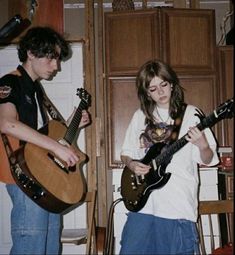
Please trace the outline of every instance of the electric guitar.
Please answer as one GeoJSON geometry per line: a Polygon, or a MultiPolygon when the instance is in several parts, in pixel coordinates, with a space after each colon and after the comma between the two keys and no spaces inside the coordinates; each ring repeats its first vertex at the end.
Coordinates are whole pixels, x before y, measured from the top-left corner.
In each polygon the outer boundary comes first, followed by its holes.
{"type": "Polygon", "coordinates": [[[39,131],[45,133],[45,129],[48,136],[62,144],[67,145],[73,145],[74,148],[79,156],[79,161],[75,167],[67,167],[66,163],[59,159],[49,151],[30,143],[27,143],[11,153],[9,159],[12,175],[16,183],[22,190],[28,196],[41,207],[51,212],[60,213],[67,211],[78,205],[83,198],[86,188],[86,183],[83,175],[82,168],[87,158],[87,156],[79,150],[76,144],[79,123],[80,123],[82,116],[82,110],[87,109],[90,105],[91,96],[82,88],[77,90],[77,94],[81,100],[79,105],[68,127],[64,124],[56,120],[50,120],[48,124],[43,127],[39,131]]]}
{"type": "MultiPolygon", "coordinates": [[[[121,194],[126,208],[130,211],[136,212],[143,208],[147,201],[149,196],[154,189],[158,189],[162,187],[167,183],[171,176],[171,173],[165,171],[168,164],[169,164],[174,153],[181,149],[182,147],[188,143],[184,134],[184,136],[179,139],[168,146],[163,143],[159,143],[155,144],[150,148],[145,156],[141,161],[143,163],[152,167],[146,175],[138,176],[131,171],[127,166],[124,167],[121,178],[121,194]]],[[[221,105],[209,115],[206,117],[202,115],[196,114],[200,117],[200,122],[197,126],[200,131],[208,127],[211,127],[222,119],[234,117],[234,99],[232,98],[221,105]]]]}

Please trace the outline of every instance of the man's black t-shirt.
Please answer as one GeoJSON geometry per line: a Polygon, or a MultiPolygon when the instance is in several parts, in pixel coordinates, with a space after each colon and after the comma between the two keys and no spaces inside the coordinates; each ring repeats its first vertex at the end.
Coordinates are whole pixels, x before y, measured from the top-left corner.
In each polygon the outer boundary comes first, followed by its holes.
{"type": "Polygon", "coordinates": [[[35,97],[37,93],[38,103],[39,103],[44,121],[45,123],[45,112],[42,112],[43,93],[41,85],[38,81],[33,81],[22,66],[18,66],[16,71],[9,74],[4,75],[0,80],[0,104],[9,102],[13,103],[16,107],[20,121],[34,129],[37,129],[38,118],[37,117],[37,105],[35,97]]]}

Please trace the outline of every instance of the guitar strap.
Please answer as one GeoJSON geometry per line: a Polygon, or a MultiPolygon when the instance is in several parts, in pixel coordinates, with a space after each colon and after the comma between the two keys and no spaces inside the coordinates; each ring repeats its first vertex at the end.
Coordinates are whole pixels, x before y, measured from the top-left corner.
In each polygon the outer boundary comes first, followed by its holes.
{"type": "Polygon", "coordinates": [[[42,103],[43,108],[46,109],[46,110],[49,114],[53,120],[56,120],[61,122],[64,123],[66,122],[63,117],[54,105],[49,99],[45,93],[42,93],[44,94],[40,97],[43,98],[42,103]]]}
{"type": "Polygon", "coordinates": [[[169,143],[172,143],[178,139],[179,133],[181,127],[182,121],[185,113],[186,107],[187,109],[187,104],[184,103],[182,107],[181,111],[179,115],[175,120],[174,125],[174,129],[171,136],[171,142],[169,143]]]}
{"type": "Polygon", "coordinates": [[[64,123],[65,121],[63,117],[59,112],[57,109],[47,96],[41,84],[39,83],[36,87],[36,95],[38,103],[39,108],[40,110],[44,126],[48,121],[48,115],[45,113],[47,112],[53,120],[56,120],[64,123]]]}
{"type": "Polygon", "coordinates": [[[15,164],[16,160],[16,158],[14,157],[12,157],[13,150],[8,138],[7,135],[1,133],[2,140],[5,147],[5,149],[7,156],[9,160],[10,165],[13,164],[15,164]]]}

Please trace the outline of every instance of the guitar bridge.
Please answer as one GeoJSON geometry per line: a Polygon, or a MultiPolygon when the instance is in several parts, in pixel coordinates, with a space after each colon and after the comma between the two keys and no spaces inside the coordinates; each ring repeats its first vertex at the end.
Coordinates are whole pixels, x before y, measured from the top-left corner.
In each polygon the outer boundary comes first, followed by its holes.
{"type": "Polygon", "coordinates": [[[69,172],[68,168],[64,165],[64,163],[50,153],[48,153],[48,157],[60,168],[64,171],[64,172],[69,173],[69,172]]]}
{"type": "MultiPolygon", "coordinates": [[[[67,167],[64,163],[64,162],[57,158],[53,155],[50,153],[48,153],[48,157],[61,169],[66,173],[68,174],[70,172],[76,171],[76,167],[67,167]]],[[[59,143],[63,145],[68,147],[70,146],[68,142],[64,139],[62,139],[58,140],[59,143]]]]}

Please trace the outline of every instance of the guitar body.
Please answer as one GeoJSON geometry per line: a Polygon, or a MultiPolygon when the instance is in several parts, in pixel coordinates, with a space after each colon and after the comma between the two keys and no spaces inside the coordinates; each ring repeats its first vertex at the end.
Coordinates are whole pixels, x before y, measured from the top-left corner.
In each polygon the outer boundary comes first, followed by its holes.
{"type": "MultiPolygon", "coordinates": [[[[56,213],[60,213],[65,211],[78,204],[83,198],[86,188],[86,182],[82,170],[82,166],[85,162],[86,156],[74,145],[80,159],[75,168],[62,168],[53,158],[50,152],[35,145],[27,142],[26,145],[15,151],[12,156],[15,156],[17,164],[12,167],[12,174],[19,187],[32,199],[40,206],[49,211],[56,213]]],[[[48,136],[55,140],[59,141],[63,139],[65,132],[66,134],[67,127],[55,120],[51,120],[46,127],[48,130],[48,136]]]]}
{"type": "Polygon", "coordinates": [[[163,142],[158,144],[154,144],[149,150],[146,155],[141,161],[143,163],[147,165],[151,165],[152,167],[149,172],[149,173],[143,176],[138,176],[134,174],[132,170],[131,170],[126,166],[123,171],[121,179],[121,193],[125,205],[128,210],[136,212],[143,208],[147,201],[149,196],[154,189],[158,189],[164,186],[168,181],[170,179],[171,173],[165,173],[165,169],[170,160],[170,159],[163,164],[159,165],[152,165],[151,161],[155,158],[157,154],[161,153],[162,149],[166,146],[163,142]]]}

